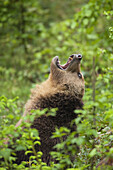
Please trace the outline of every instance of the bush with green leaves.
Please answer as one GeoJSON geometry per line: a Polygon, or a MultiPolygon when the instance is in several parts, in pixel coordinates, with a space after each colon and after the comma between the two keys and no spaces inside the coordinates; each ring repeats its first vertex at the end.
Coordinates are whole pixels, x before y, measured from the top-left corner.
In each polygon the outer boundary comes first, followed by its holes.
{"type": "Polygon", "coordinates": [[[15,128],[16,122],[17,124],[18,117],[17,112],[18,114],[18,108],[16,103],[16,99],[12,100],[7,98],[3,96],[1,96],[0,101],[0,115],[2,122],[1,120],[0,135],[0,169],[11,169],[30,169],[50,169],[46,164],[41,161],[42,152],[36,152],[35,147],[35,145],[41,145],[40,140],[40,138],[37,130],[35,129],[30,129],[31,123],[27,123],[26,120],[30,120],[32,123],[37,113],[39,116],[45,113],[45,109],[44,111],[37,111],[36,113],[32,113],[32,115],[29,115],[23,118],[22,124],[19,127],[15,128]],[[29,162],[25,161],[27,162],[24,161],[19,165],[15,163],[16,159],[16,153],[22,150],[23,150],[24,150],[26,155],[31,153],[32,154],[29,158],[29,162]],[[15,116],[12,112],[12,110],[15,111],[15,116]],[[7,115],[7,111],[8,109],[8,113],[7,115]]]}

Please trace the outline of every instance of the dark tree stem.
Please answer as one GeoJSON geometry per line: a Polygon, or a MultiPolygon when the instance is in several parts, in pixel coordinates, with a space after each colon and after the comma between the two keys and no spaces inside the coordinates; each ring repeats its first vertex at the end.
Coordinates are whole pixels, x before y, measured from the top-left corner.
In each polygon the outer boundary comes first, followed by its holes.
{"type": "MultiPolygon", "coordinates": [[[[96,93],[95,95],[96,85],[96,76],[95,72],[96,74],[95,67],[95,57],[93,57],[93,60],[92,67],[93,65],[92,69],[93,67],[92,72],[92,88],[93,90],[92,95],[92,99],[95,104],[95,99],[96,93]]],[[[95,113],[95,109],[96,109],[94,105],[93,107],[93,128],[96,129],[96,122],[95,113]]],[[[94,166],[95,162],[95,160],[93,156],[91,159],[91,165],[90,169],[92,170],[94,166]]],[[[92,148],[93,150],[95,146],[95,141],[93,141],[92,148]]]]}
{"type": "MultiPolygon", "coordinates": [[[[93,95],[92,93],[93,102],[95,102],[95,92],[96,80],[96,76],[95,71],[96,73],[95,68],[95,57],[93,57],[93,64],[92,77],[93,78],[92,81],[93,95]]],[[[96,125],[95,112],[95,106],[93,106],[93,119],[94,127],[96,125]]]]}

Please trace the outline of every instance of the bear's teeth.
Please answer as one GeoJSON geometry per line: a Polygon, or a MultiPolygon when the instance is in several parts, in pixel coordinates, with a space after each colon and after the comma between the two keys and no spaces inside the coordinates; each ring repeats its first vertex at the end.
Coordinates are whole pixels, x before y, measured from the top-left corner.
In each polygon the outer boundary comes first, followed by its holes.
{"type": "Polygon", "coordinates": [[[67,62],[69,63],[73,60],[71,59],[67,62]]]}
{"type": "Polygon", "coordinates": [[[70,57],[70,60],[74,59],[72,58],[74,57],[70,57]]]}

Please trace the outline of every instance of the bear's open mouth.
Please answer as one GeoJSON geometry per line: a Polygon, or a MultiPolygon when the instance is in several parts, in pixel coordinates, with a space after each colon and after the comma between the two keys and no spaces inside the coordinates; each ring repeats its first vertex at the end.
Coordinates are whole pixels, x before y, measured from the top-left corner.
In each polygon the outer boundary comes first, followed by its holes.
{"type": "Polygon", "coordinates": [[[75,57],[80,63],[81,58],[82,60],[82,55],[80,54],[72,54],[68,59],[67,63],[63,64],[65,65],[60,65],[60,62],[58,57],[57,56],[56,64],[58,68],[62,70],[66,70],[70,64],[73,60],[75,57]]]}

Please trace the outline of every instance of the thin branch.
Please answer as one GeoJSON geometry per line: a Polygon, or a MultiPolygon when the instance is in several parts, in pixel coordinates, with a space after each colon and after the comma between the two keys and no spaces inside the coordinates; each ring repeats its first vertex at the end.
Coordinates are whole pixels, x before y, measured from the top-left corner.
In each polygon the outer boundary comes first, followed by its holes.
{"type": "MultiPolygon", "coordinates": [[[[96,85],[96,76],[95,71],[96,73],[95,68],[95,57],[93,57],[93,61],[92,66],[93,64],[92,75],[92,87],[93,91],[92,96],[93,102],[95,102],[95,98],[96,94],[95,95],[96,85]]],[[[93,127],[95,130],[96,126],[96,122],[95,113],[95,109],[96,109],[94,105],[93,108],[93,123],[94,127],[93,127]]],[[[93,156],[91,159],[91,165],[90,169],[92,170],[94,166],[95,162],[95,160],[93,156]]],[[[95,146],[95,142],[93,137],[93,141],[92,148],[93,150],[95,146]]]]}
{"type": "MultiPolygon", "coordinates": [[[[95,102],[95,94],[96,80],[96,76],[95,71],[96,73],[95,68],[95,57],[93,57],[93,64],[92,77],[92,85],[93,93],[92,94],[93,102],[95,102]]],[[[93,106],[93,117],[94,127],[96,125],[95,112],[95,106],[93,106]]]]}

